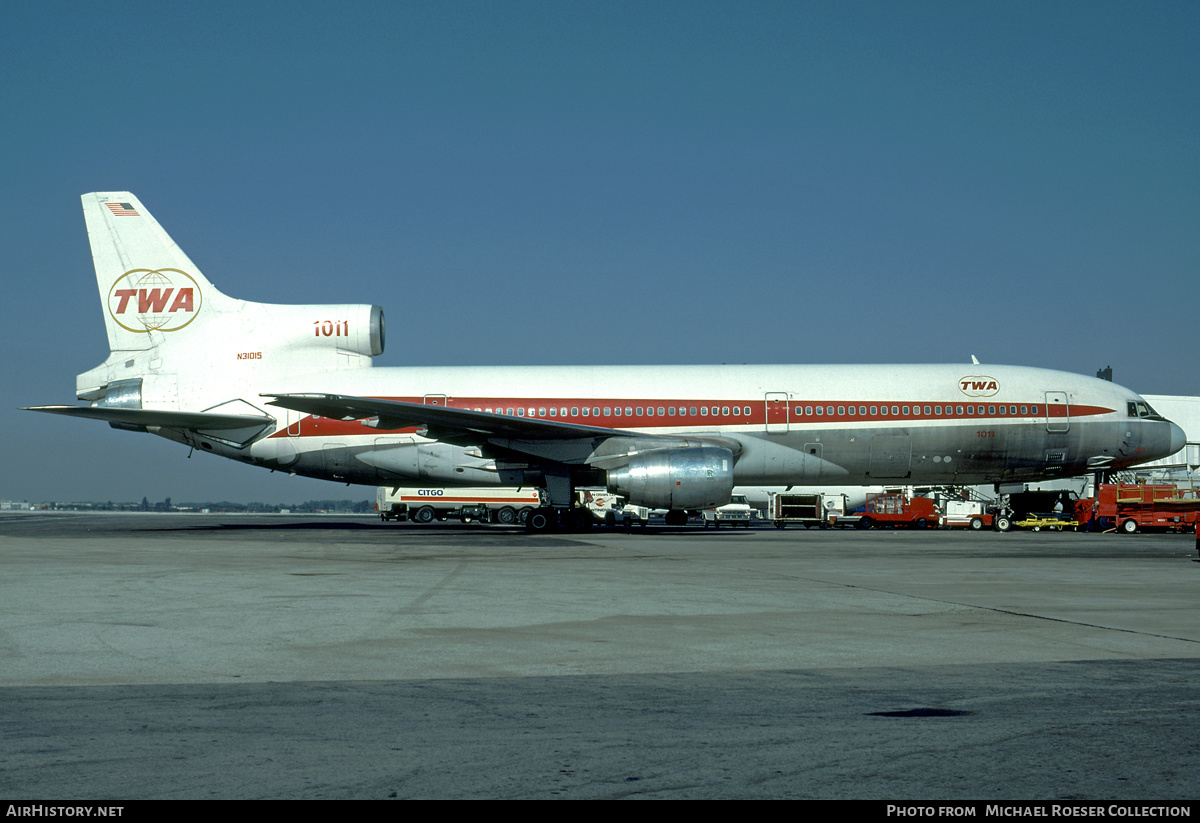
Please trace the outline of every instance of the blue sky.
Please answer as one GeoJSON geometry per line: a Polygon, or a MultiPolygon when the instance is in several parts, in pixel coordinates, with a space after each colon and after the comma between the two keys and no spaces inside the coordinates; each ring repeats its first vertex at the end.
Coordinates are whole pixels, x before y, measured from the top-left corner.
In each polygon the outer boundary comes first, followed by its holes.
{"type": "Polygon", "coordinates": [[[274,501],[369,495],[371,491],[273,475],[100,424],[15,411],[21,405],[74,402],[74,378],[108,354],[78,196],[87,191],[133,190],[217,287],[236,297],[277,303],[380,303],[388,317],[388,349],[377,365],[970,362],[1035,365],[1089,374],[1112,364],[1117,381],[1143,393],[1200,394],[1195,362],[1200,220],[1200,11],[1195,3],[600,2],[94,3],[49,1],[0,9],[0,144],[10,214],[0,230],[4,261],[2,499],[236,499],[274,501]]]}

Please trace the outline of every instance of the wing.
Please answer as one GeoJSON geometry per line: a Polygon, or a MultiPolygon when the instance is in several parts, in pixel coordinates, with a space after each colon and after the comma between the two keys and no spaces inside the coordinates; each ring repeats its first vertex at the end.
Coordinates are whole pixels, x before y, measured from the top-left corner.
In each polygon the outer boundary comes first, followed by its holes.
{"type": "Polygon", "coordinates": [[[619,462],[635,452],[702,442],[727,448],[736,456],[741,453],[741,443],[726,438],[655,434],[590,426],[538,418],[519,417],[385,399],[323,394],[263,394],[271,399],[267,404],[332,419],[364,421],[364,425],[383,430],[417,427],[425,436],[444,442],[460,445],[484,445],[556,462],[577,464],[586,463],[598,467],[610,462],[619,462]]]}
{"type": "Polygon", "coordinates": [[[327,418],[345,420],[365,420],[373,428],[389,430],[411,427],[426,429],[430,438],[449,441],[457,439],[474,440],[481,438],[534,438],[544,440],[559,440],[620,435],[641,436],[633,432],[554,421],[542,418],[528,418],[390,400],[340,395],[314,394],[265,394],[261,396],[274,398],[268,404],[327,418]]]}

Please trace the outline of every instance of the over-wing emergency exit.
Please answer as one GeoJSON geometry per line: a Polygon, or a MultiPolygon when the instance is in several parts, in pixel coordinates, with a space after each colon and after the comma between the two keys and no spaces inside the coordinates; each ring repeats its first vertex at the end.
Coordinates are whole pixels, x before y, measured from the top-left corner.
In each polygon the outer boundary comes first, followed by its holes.
{"type": "Polygon", "coordinates": [[[531,486],[544,489],[545,504],[528,523],[540,530],[570,521],[574,486],[606,486],[638,505],[671,510],[670,522],[686,518],[686,511],[726,504],[735,485],[974,484],[1023,481],[1124,468],[1172,454],[1184,446],[1184,433],[1130,390],[1099,379],[1035,368],[973,365],[372,368],[386,341],[383,310],[371,305],[276,305],[241,301],[218,292],[131,193],[84,194],[83,205],[110,348],[108,360],[77,378],[76,396],[88,406],[40,406],[32,410],[106,420],[115,428],[153,433],[198,449],[273,470],[363,485],[531,486]]]}

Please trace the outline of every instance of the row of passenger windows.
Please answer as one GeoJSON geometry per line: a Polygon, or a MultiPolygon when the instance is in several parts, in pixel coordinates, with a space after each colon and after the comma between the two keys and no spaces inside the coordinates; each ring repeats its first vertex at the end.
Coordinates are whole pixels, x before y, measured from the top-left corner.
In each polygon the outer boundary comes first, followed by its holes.
{"type": "MultiPolygon", "coordinates": [[[[478,408],[474,410],[520,417],[575,417],[668,416],[751,416],[751,406],[700,406],[682,407],[538,407],[478,408]]],[[[996,405],[933,405],[916,406],[904,405],[882,406],[830,406],[795,406],[794,411],[795,417],[832,415],[845,416],[898,416],[921,415],[928,416],[957,415],[1039,415],[1039,406],[996,405]]]]}
{"type": "Polygon", "coordinates": [[[668,416],[750,416],[751,406],[737,407],[722,406],[680,407],[670,406],[663,407],[576,407],[519,407],[475,409],[475,410],[520,417],[575,417],[668,416]]]}
{"type": "MultiPolygon", "coordinates": [[[[1038,405],[1031,406],[977,405],[957,406],[945,405],[926,406],[892,405],[890,409],[890,414],[895,416],[915,414],[928,416],[955,415],[1018,415],[1018,407],[1020,415],[1039,414],[1038,405]]],[[[794,409],[796,417],[830,415],[849,416],[860,415],[865,417],[868,413],[872,416],[885,416],[889,414],[889,406],[798,406],[794,409]]]]}

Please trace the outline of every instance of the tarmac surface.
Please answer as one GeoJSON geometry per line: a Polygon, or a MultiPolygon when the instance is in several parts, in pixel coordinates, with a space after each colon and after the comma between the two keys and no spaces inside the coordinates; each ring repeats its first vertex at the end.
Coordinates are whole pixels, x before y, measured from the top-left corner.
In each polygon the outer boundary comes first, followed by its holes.
{"type": "Polygon", "coordinates": [[[0,797],[44,800],[176,798],[841,798],[904,800],[1194,800],[1200,797],[1200,570],[1193,536],[872,530],[650,528],[549,536],[490,526],[383,524],[371,517],[1,513],[0,522],[0,797]]]}

